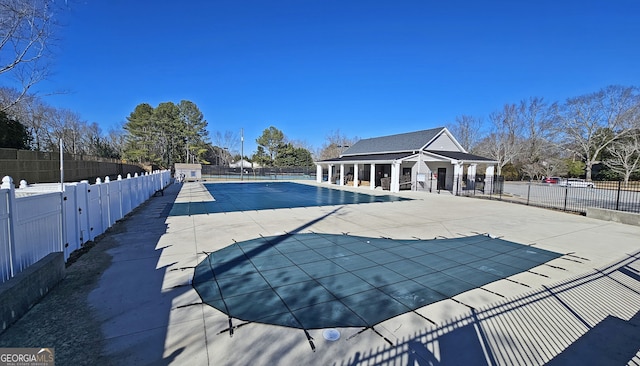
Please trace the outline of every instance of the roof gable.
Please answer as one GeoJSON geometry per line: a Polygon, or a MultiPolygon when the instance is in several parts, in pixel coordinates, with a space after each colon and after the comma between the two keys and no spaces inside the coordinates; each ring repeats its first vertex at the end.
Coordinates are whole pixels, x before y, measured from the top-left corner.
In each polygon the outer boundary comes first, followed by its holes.
{"type": "Polygon", "coordinates": [[[427,144],[424,148],[424,150],[454,151],[466,152],[448,130],[444,129],[443,132],[427,144]]]}

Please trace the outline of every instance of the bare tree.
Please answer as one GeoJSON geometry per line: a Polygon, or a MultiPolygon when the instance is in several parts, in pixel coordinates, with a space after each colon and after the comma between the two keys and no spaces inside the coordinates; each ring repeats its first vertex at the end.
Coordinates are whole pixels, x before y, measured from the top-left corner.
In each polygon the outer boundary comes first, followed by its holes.
{"type": "Polygon", "coordinates": [[[32,148],[37,151],[44,151],[51,150],[51,146],[57,146],[56,138],[52,136],[55,127],[52,121],[54,121],[58,112],[57,109],[47,104],[40,99],[31,95],[27,95],[16,105],[20,105],[25,112],[25,124],[29,129],[33,139],[32,148]]]}
{"type": "Polygon", "coordinates": [[[317,155],[320,160],[336,158],[338,157],[351,146],[356,143],[360,139],[357,137],[349,138],[342,134],[339,129],[334,131],[333,131],[328,135],[326,137],[326,142],[325,142],[317,155]]]}
{"type": "Polygon", "coordinates": [[[103,141],[102,134],[102,130],[99,125],[95,122],[91,123],[81,122],[80,127],[81,134],[80,141],[80,153],[93,156],[100,156],[102,155],[100,151],[102,147],[101,145],[107,141],[103,141]]]}
{"type": "Polygon", "coordinates": [[[15,105],[18,98],[21,92],[15,88],[4,86],[0,86],[0,105],[3,111],[13,118],[19,118],[19,112],[20,107],[15,105]]]}
{"type": "Polygon", "coordinates": [[[504,166],[515,161],[522,149],[522,121],[518,117],[516,104],[506,104],[501,110],[491,113],[489,117],[492,125],[490,134],[479,143],[477,150],[498,162],[496,174],[501,176],[504,166]]]}
{"type": "Polygon", "coordinates": [[[311,144],[306,141],[307,140],[291,139],[285,138],[285,143],[291,144],[293,146],[297,148],[303,148],[311,152],[313,148],[311,144]]]}
{"type": "Polygon", "coordinates": [[[454,135],[457,140],[463,147],[463,148],[469,152],[473,152],[480,140],[482,125],[482,119],[467,115],[460,115],[462,116],[457,116],[454,123],[447,126],[448,130],[454,135]]]}
{"type": "Polygon", "coordinates": [[[213,134],[212,140],[213,144],[223,149],[233,152],[237,150],[240,143],[240,138],[236,132],[227,130],[223,132],[217,131],[213,134]]]}
{"type": "Polygon", "coordinates": [[[607,152],[610,154],[609,158],[604,160],[604,163],[613,171],[623,176],[625,184],[628,184],[630,176],[635,172],[640,170],[640,130],[636,130],[630,133],[623,139],[614,141],[611,145],[607,146],[607,152]]]}
{"type": "Polygon", "coordinates": [[[10,107],[4,109],[6,113],[26,126],[32,138],[32,148],[37,151],[41,151],[46,150],[49,137],[48,125],[48,121],[51,120],[55,109],[42,101],[42,99],[32,94],[26,94],[19,98],[20,91],[14,88],[4,87],[0,87],[0,106],[5,105],[10,107]]]}
{"type": "Polygon", "coordinates": [[[639,125],[640,98],[635,87],[626,87],[614,85],[604,88],[597,92],[573,98],[569,98],[563,106],[559,114],[558,133],[563,135],[567,148],[582,158],[586,166],[586,180],[592,180],[592,168],[594,164],[598,163],[602,152],[615,141],[619,140],[639,125]]]}
{"type": "Polygon", "coordinates": [[[126,137],[122,126],[118,126],[120,127],[110,129],[107,136],[107,141],[114,151],[117,156],[120,157],[123,155],[124,147],[125,147],[126,137]]]}
{"type": "Polygon", "coordinates": [[[56,145],[61,138],[64,144],[64,152],[74,154],[86,154],[86,140],[83,140],[83,135],[86,130],[86,122],[82,120],[79,114],[70,110],[64,109],[58,109],[52,114],[49,126],[49,151],[57,151],[56,145]]]}
{"type": "Polygon", "coordinates": [[[560,151],[552,129],[557,108],[557,103],[549,105],[540,97],[533,97],[527,100],[522,100],[519,105],[517,111],[523,130],[523,144],[520,156],[520,160],[522,173],[530,178],[535,179],[553,174],[553,167],[560,166],[556,160],[560,151]]]}
{"type": "MultiPolygon", "coordinates": [[[[546,177],[559,176],[564,176],[568,174],[568,161],[562,154],[557,156],[551,156],[546,159],[542,164],[543,168],[540,176],[546,177]]],[[[559,149],[554,150],[562,153],[559,149]]]]}
{"type": "Polygon", "coordinates": [[[238,146],[240,143],[240,139],[237,133],[232,131],[227,130],[223,133],[219,131],[215,131],[212,138],[213,145],[213,156],[215,159],[217,165],[228,165],[233,158],[231,157],[236,153],[234,152],[239,152],[238,146]]]}
{"type": "Polygon", "coordinates": [[[60,3],[52,0],[0,0],[0,78],[5,80],[11,79],[14,84],[18,86],[19,91],[15,97],[8,102],[4,101],[0,106],[0,110],[4,111],[23,98],[31,87],[48,76],[49,70],[48,64],[55,32],[58,26],[55,17],[56,13],[60,8],[60,3]]]}

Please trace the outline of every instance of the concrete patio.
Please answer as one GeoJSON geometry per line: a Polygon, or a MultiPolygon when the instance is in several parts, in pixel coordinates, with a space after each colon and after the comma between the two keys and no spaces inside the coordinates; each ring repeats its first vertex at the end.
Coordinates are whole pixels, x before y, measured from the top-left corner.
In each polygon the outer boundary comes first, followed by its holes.
{"type": "MultiPolygon", "coordinates": [[[[171,185],[162,197],[155,197],[121,223],[121,229],[107,235],[115,244],[107,251],[113,259],[92,290],[86,294],[91,313],[102,331],[101,357],[112,364],[271,365],[337,365],[520,364],[535,365],[549,363],[566,364],[567,360],[581,364],[626,363],[631,361],[640,364],[640,227],[597,220],[575,215],[502,202],[417,192],[403,192],[397,195],[412,199],[403,201],[179,216],[167,216],[174,202],[208,202],[213,198],[200,182],[171,185]],[[191,285],[195,266],[213,252],[236,242],[293,232],[340,234],[401,239],[457,238],[485,233],[514,242],[564,254],[548,263],[387,320],[370,328],[341,328],[338,341],[325,340],[322,329],[304,330],[231,319],[225,314],[204,303],[191,285]]],[[[385,192],[366,190],[370,194],[389,194],[385,192]]],[[[351,191],[359,188],[340,187],[351,191]]]]}

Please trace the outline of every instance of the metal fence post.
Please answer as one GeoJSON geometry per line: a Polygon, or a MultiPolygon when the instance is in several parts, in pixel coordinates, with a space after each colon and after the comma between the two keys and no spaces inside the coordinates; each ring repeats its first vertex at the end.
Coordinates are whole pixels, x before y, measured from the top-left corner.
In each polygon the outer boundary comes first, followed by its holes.
{"type": "Polygon", "coordinates": [[[527,197],[526,205],[529,205],[530,199],[530,195],[532,180],[530,179],[528,184],[528,188],[527,197]]]}
{"type": "Polygon", "coordinates": [[[567,211],[567,207],[568,193],[569,187],[568,184],[565,188],[565,192],[564,205],[564,209],[562,210],[567,211]]]}
{"type": "Polygon", "coordinates": [[[619,210],[620,199],[621,189],[621,185],[622,181],[620,179],[618,182],[617,196],[616,201],[616,210],[619,210]]]}

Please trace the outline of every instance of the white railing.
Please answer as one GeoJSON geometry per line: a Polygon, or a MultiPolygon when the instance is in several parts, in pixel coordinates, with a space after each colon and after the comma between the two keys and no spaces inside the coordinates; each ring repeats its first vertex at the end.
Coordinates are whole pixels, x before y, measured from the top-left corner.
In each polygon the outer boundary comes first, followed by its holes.
{"type": "Polygon", "coordinates": [[[70,254],[98,236],[158,191],[170,184],[171,172],[167,170],[139,176],[137,175],[112,181],[107,177],[103,183],[99,178],[94,185],[86,181],[75,183],[65,183],[63,193],[60,184],[55,185],[49,184],[28,186],[26,182],[22,182],[17,190],[11,177],[5,176],[0,187],[0,283],[5,282],[51,252],[63,252],[66,261],[70,254]]]}

